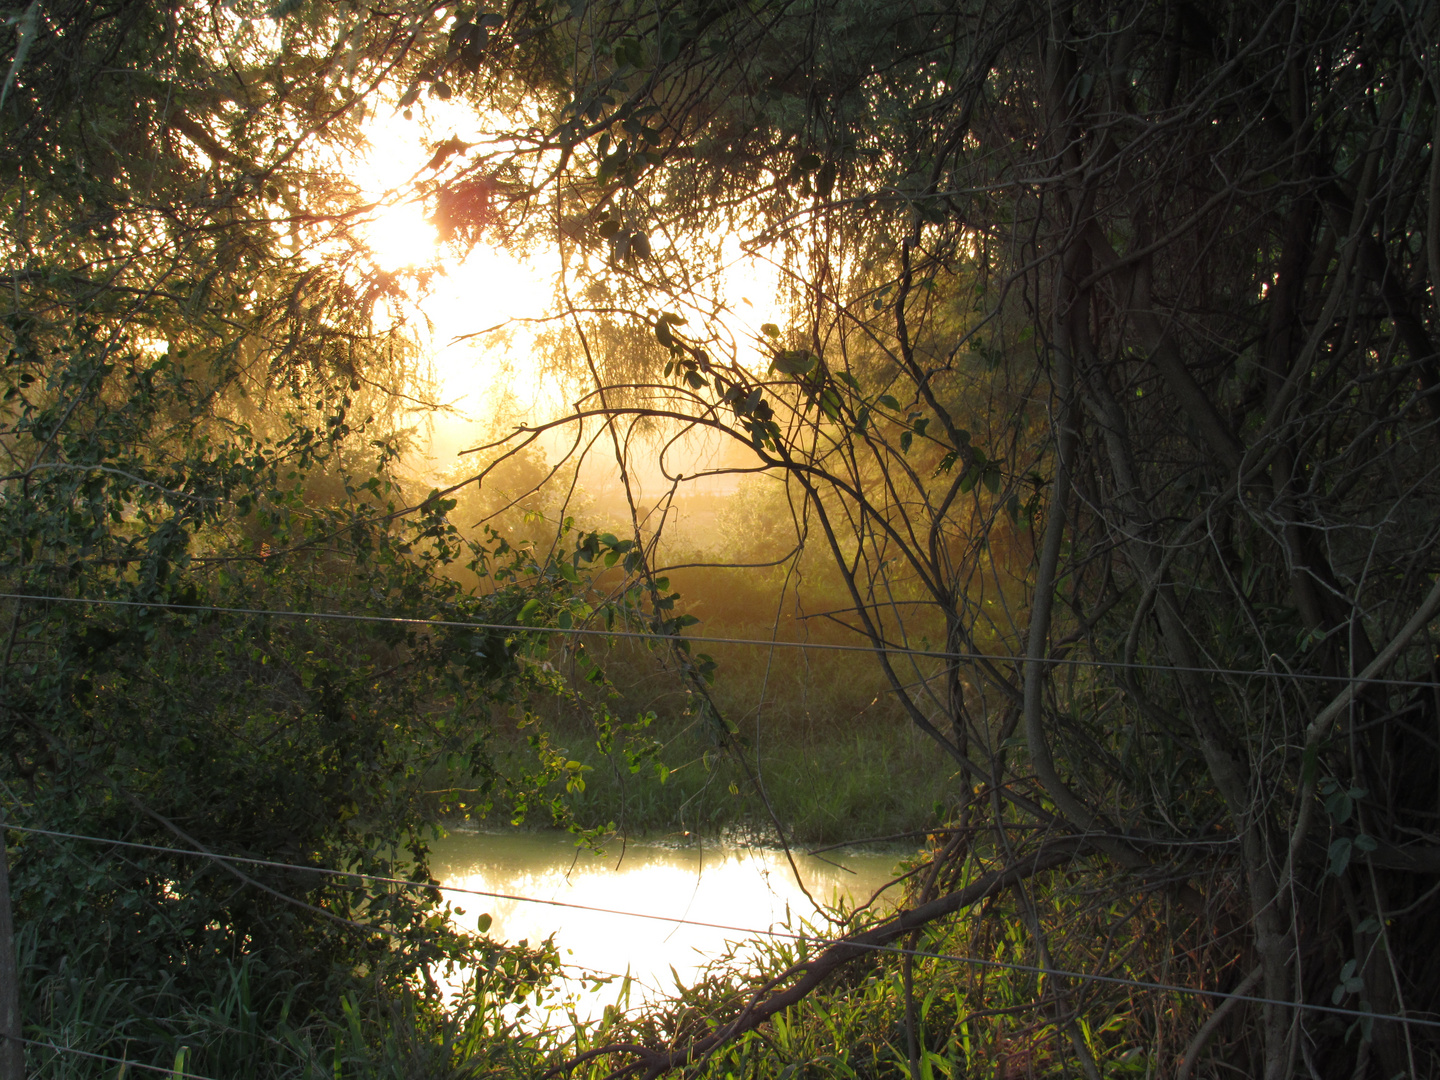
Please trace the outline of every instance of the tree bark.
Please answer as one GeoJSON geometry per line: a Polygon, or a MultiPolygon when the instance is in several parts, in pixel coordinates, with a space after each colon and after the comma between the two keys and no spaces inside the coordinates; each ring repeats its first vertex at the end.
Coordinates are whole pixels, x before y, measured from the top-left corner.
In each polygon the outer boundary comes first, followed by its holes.
{"type": "Polygon", "coordinates": [[[24,1046],[19,1040],[22,1032],[20,1012],[18,970],[14,941],[14,930],[10,897],[4,823],[4,815],[0,813],[0,1080],[24,1080],[24,1046]]]}

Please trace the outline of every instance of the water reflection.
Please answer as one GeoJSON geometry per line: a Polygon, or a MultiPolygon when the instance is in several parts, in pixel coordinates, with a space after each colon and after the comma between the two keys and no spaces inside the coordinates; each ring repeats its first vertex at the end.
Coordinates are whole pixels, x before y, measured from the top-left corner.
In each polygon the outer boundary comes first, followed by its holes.
{"type": "MultiPolygon", "coordinates": [[[[613,974],[629,973],[642,994],[662,993],[691,980],[706,963],[746,937],[745,930],[763,930],[795,920],[820,921],[810,901],[798,885],[782,851],[702,843],[681,847],[646,844],[612,845],[603,857],[577,850],[568,836],[549,834],[455,832],[433,846],[432,871],[442,884],[607,909],[595,911],[475,897],[451,897],[466,912],[455,921],[472,931],[481,912],[493,917],[489,933],[494,940],[537,942],[553,933],[563,959],[581,967],[613,974]],[[659,918],[639,918],[617,913],[632,912],[659,918]]],[[[796,860],[809,893],[820,902],[862,903],[890,879],[898,856],[891,854],[843,854],[832,861],[796,854],[796,860]]],[[[601,1000],[582,1003],[581,1013],[596,1014],[608,998],[602,989],[601,1000]]]]}

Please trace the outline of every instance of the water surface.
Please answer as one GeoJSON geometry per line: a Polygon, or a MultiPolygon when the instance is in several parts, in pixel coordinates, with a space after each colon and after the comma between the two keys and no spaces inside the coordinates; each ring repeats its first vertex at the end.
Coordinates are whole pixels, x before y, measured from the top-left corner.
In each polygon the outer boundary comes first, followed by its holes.
{"type": "MultiPolygon", "coordinates": [[[[491,915],[490,937],[498,941],[536,943],[553,934],[563,959],[578,968],[633,977],[642,996],[673,990],[677,978],[688,983],[705,964],[755,932],[805,921],[818,927],[826,924],[796,880],[783,851],[732,844],[694,842],[683,846],[611,841],[602,857],[576,848],[572,838],[562,834],[455,832],[432,845],[431,869],[444,885],[577,905],[595,910],[450,894],[450,901],[465,911],[455,922],[472,931],[480,914],[491,915]]],[[[794,853],[806,891],[819,903],[862,904],[892,877],[899,853],[827,853],[823,858],[794,853]]],[[[605,1000],[582,1003],[581,1014],[597,1013],[605,1000]]]]}

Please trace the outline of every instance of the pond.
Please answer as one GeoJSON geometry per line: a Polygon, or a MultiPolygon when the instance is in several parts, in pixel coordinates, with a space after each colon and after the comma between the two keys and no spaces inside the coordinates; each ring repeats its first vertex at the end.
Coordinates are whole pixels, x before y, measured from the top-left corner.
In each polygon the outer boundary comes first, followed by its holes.
{"type": "MultiPolygon", "coordinates": [[[[677,979],[686,982],[728,946],[775,926],[825,923],[798,884],[782,850],[702,841],[679,845],[611,841],[602,857],[576,848],[570,836],[544,833],[455,831],[432,845],[431,873],[444,885],[579,906],[575,907],[450,894],[450,902],[465,911],[454,921],[472,931],[481,913],[491,915],[490,937],[498,941],[535,943],[553,934],[562,958],[579,978],[579,969],[632,977],[634,998],[672,992],[677,979]]],[[[829,853],[817,858],[796,851],[795,860],[810,896],[823,903],[861,904],[894,876],[892,871],[903,852],[829,853]]],[[[596,1015],[618,992],[614,986],[578,999],[580,1016],[596,1015]]]]}

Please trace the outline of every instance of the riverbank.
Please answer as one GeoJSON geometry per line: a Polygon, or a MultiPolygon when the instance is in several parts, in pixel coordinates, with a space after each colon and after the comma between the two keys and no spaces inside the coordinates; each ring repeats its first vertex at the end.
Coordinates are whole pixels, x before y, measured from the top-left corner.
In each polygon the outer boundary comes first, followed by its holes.
{"type": "MultiPolygon", "coordinates": [[[[536,733],[543,731],[545,752],[575,764],[555,784],[575,825],[640,838],[738,832],[775,845],[783,828],[786,843],[820,845],[923,832],[945,822],[965,792],[957,784],[954,763],[896,706],[875,672],[849,654],[821,653],[808,657],[749,646],[713,646],[719,675],[707,694],[721,721],[702,717],[695,698],[677,686],[662,657],[640,644],[621,641],[608,649],[603,664],[608,686],[590,694],[592,700],[608,694],[609,730],[597,730],[588,709],[557,697],[528,703],[533,725],[499,729],[491,746],[497,773],[509,776],[532,774],[537,764],[536,733]]],[[[516,809],[501,800],[487,819],[475,819],[484,828],[512,820],[516,809]]],[[[530,799],[524,822],[543,828],[553,823],[530,799]]],[[[438,772],[427,786],[440,789],[453,780],[438,772]]]]}

